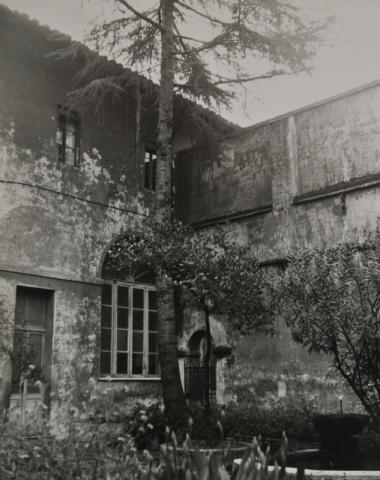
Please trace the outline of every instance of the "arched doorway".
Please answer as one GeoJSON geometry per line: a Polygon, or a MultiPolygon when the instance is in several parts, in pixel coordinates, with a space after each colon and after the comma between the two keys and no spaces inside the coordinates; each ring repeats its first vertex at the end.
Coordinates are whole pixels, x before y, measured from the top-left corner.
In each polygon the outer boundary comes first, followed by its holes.
{"type": "MultiPolygon", "coordinates": [[[[189,351],[184,363],[185,393],[185,397],[189,403],[196,402],[203,404],[205,403],[205,377],[206,379],[204,361],[206,349],[206,332],[203,330],[199,330],[192,335],[188,343],[188,349],[189,351]]],[[[210,402],[216,402],[216,357],[214,352],[214,348],[212,345],[209,369],[209,394],[210,402]]]]}

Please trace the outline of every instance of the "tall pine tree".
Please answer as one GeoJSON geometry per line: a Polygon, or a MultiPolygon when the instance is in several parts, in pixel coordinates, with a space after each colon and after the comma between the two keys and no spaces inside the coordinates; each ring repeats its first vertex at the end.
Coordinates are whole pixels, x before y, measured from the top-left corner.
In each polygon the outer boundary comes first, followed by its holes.
{"type": "MultiPolygon", "coordinates": [[[[89,34],[89,44],[99,52],[104,53],[126,66],[151,77],[158,82],[159,116],[155,214],[157,221],[167,220],[172,214],[171,210],[173,111],[174,93],[180,93],[186,98],[199,101],[209,107],[228,105],[235,95],[237,88],[258,80],[310,70],[316,46],[321,42],[330,19],[319,20],[307,18],[304,11],[287,0],[157,0],[153,1],[108,0],[108,4],[115,8],[111,17],[97,24],[89,34]],[[142,8],[143,4],[150,4],[147,9],[142,8]]],[[[186,406],[180,380],[176,351],[177,341],[172,289],[163,276],[157,277],[159,325],[159,349],[163,395],[166,408],[174,420],[182,416],[186,406]]],[[[126,85],[125,73],[116,68],[103,70],[99,66],[99,57],[88,55],[88,63],[79,78],[78,88],[73,98],[79,101],[99,100],[99,95],[109,89],[118,91],[126,85]]],[[[135,74],[136,84],[139,77],[135,74]]]]}

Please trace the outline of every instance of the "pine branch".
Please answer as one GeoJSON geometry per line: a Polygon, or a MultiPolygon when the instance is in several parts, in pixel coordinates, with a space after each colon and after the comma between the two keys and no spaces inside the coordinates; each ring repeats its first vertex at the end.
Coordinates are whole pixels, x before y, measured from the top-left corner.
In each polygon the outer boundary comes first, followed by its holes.
{"type": "Polygon", "coordinates": [[[197,47],[193,47],[178,53],[182,55],[197,54],[203,52],[207,50],[211,50],[216,47],[223,46],[223,42],[229,36],[227,31],[216,36],[212,39],[207,41],[203,41],[192,37],[180,35],[182,39],[194,42],[201,44],[201,46],[197,47]]]}
{"type": "Polygon", "coordinates": [[[174,36],[179,39],[179,37],[183,39],[183,40],[194,41],[192,42],[203,43],[201,44],[206,43],[203,41],[189,36],[183,35],[178,32],[177,35],[174,36]]]}
{"type": "Polygon", "coordinates": [[[184,37],[181,35],[179,30],[175,22],[174,23],[174,29],[177,35],[176,34],[176,38],[178,38],[179,42],[181,45],[184,52],[187,52],[189,49],[189,47],[185,44],[184,37]]]}
{"type": "MultiPolygon", "coordinates": [[[[247,77],[227,78],[222,78],[219,80],[214,82],[210,82],[210,86],[216,87],[220,85],[237,84],[241,84],[255,81],[259,80],[272,78],[276,76],[283,75],[289,75],[292,73],[282,70],[272,71],[262,75],[256,76],[247,77]]],[[[176,88],[185,89],[190,89],[200,85],[198,85],[187,83],[176,83],[175,86],[176,88]]]]}
{"type": "Polygon", "coordinates": [[[153,20],[147,15],[143,12],[141,12],[137,10],[133,7],[125,0],[116,0],[117,2],[121,4],[131,12],[139,18],[150,24],[161,31],[162,31],[162,29],[161,25],[153,20]]]}
{"type": "Polygon", "coordinates": [[[189,5],[185,4],[180,1],[177,1],[177,4],[201,17],[202,17],[213,23],[219,24],[224,26],[228,26],[230,24],[226,22],[225,22],[218,18],[214,17],[213,17],[194,8],[189,5]]]}
{"type": "Polygon", "coordinates": [[[290,75],[291,73],[286,71],[280,70],[276,71],[274,71],[261,75],[257,76],[245,77],[237,77],[239,78],[221,80],[214,82],[213,83],[214,86],[231,84],[246,83],[255,81],[259,80],[272,78],[276,76],[283,75],[290,75]]]}

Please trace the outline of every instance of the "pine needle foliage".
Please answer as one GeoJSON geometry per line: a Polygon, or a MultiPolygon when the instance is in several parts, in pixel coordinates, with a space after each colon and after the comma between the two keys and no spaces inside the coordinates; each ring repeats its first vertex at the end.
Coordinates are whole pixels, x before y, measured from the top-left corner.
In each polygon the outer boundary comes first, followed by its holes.
{"type": "MultiPolygon", "coordinates": [[[[259,80],[311,70],[317,46],[323,41],[332,18],[314,18],[288,0],[217,0],[184,2],[176,0],[170,0],[174,6],[174,21],[172,25],[174,37],[173,61],[175,91],[193,100],[199,100],[208,107],[227,106],[236,95],[236,87],[259,80]]],[[[158,82],[161,56],[161,35],[164,28],[162,21],[163,1],[142,2],[122,0],[107,0],[106,4],[114,9],[110,17],[95,24],[86,37],[92,49],[118,61],[123,66],[135,70],[158,82]],[[143,9],[144,4],[149,3],[149,8],[143,9]]],[[[86,58],[89,64],[81,74],[82,80],[86,75],[91,78],[99,62],[97,58],[86,58]]]]}

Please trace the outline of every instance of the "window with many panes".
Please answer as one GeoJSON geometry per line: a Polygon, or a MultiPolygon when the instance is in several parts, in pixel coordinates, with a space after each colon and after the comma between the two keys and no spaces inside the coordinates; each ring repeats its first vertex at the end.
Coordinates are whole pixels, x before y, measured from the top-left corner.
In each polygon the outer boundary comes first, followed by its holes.
{"type": "Polygon", "coordinates": [[[144,184],[145,188],[151,190],[155,190],[156,180],[156,173],[157,155],[155,151],[150,149],[146,149],[144,159],[144,184]]]}
{"type": "Polygon", "coordinates": [[[156,293],[155,288],[151,286],[115,282],[104,284],[102,288],[101,327],[100,370],[102,376],[143,377],[158,376],[159,371],[157,327],[157,316],[156,293]]]}
{"type": "Polygon", "coordinates": [[[80,119],[78,113],[74,111],[61,107],[58,107],[58,128],[56,136],[56,142],[58,146],[59,161],[71,165],[79,165],[80,137],[80,119]]]}

